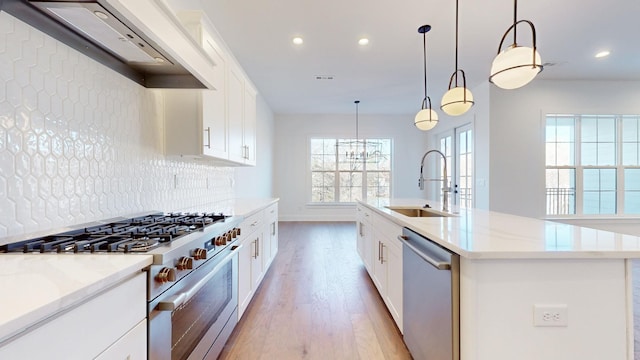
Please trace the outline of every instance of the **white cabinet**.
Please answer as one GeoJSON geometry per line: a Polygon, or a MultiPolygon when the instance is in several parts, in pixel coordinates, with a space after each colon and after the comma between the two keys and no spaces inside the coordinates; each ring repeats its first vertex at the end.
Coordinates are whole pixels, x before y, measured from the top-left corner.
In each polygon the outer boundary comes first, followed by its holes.
{"type": "Polygon", "coordinates": [[[277,252],[278,246],[277,238],[278,234],[277,222],[278,210],[277,203],[261,209],[246,218],[240,225],[241,231],[240,243],[244,246],[240,249],[239,257],[238,284],[239,305],[238,314],[240,318],[248,306],[263,279],[277,252]]]}
{"type": "Polygon", "coordinates": [[[386,219],[382,216],[358,203],[356,216],[358,229],[357,249],[369,274],[401,332],[403,331],[402,314],[403,291],[402,284],[402,245],[397,237],[402,234],[402,227],[386,219]]]}
{"type": "Polygon", "coordinates": [[[240,318],[246,309],[253,296],[251,276],[252,272],[251,269],[253,253],[253,241],[246,237],[242,237],[240,243],[242,246],[239,251],[238,264],[238,318],[240,318]]]}
{"type": "Polygon", "coordinates": [[[178,156],[194,158],[205,156],[224,160],[228,160],[228,124],[226,108],[227,55],[214,39],[212,26],[204,15],[198,11],[190,11],[178,14],[183,25],[206,54],[211,62],[210,66],[215,90],[182,90],[172,89],[162,90],[164,104],[165,126],[165,153],[170,156],[178,156]]]}
{"type": "Polygon", "coordinates": [[[278,205],[277,203],[268,207],[265,211],[266,227],[265,232],[264,257],[265,269],[268,268],[275,257],[278,251],[278,205]]]}
{"type": "Polygon", "coordinates": [[[257,92],[237,65],[233,64],[229,64],[228,69],[228,82],[227,95],[229,130],[229,160],[239,163],[249,165],[256,165],[256,100],[257,92]]]}
{"type": "Polygon", "coordinates": [[[142,272],[134,277],[105,291],[81,304],[57,315],[0,348],[0,359],[49,359],[56,354],[64,354],[64,359],[71,360],[76,359],[80,360],[97,358],[143,360],[147,359],[146,338],[146,274],[142,272]]]}
{"type": "Polygon", "coordinates": [[[249,216],[240,224],[241,234],[240,242],[242,246],[239,257],[238,285],[239,305],[238,315],[240,318],[248,306],[254,294],[262,279],[263,271],[262,255],[263,237],[263,209],[249,216]]]}
{"type": "Polygon", "coordinates": [[[243,140],[244,103],[244,80],[240,71],[237,67],[230,65],[228,68],[227,98],[229,127],[229,144],[230,148],[229,155],[229,160],[237,162],[244,162],[245,158],[245,150],[243,140]]]}
{"type": "Polygon", "coordinates": [[[374,215],[374,223],[375,239],[380,242],[379,249],[380,252],[378,261],[374,263],[375,275],[379,280],[379,291],[392,316],[401,332],[403,331],[402,317],[403,293],[403,286],[402,245],[397,237],[402,234],[402,228],[378,215],[374,215]],[[376,266],[379,262],[380,266],[376,266]]]}
{"type": "Polygon", "coordinates": [[[97,357],[96,360],[106,360],[117,359],[136,360],[138,359],[143,360],[147,358],[147,321],[145,319],[128,332],[121,338],[97,357]]]}
{"type": "Polygon", "coordinates": [[[226,160],[228,156],[227,123],[224,114],[224,104],[221,108],[218,104],[220,96],[216,90],[175,90],[163,90],[165,113],[165,155],[170,156],[177,156],[195,159],[200,159],[205,157],[226,160]]]}
{"type": "Polygon", "coordinates": [[[262,231],[255,231],[248,236],[243,238],[241,242],[243,246],[240,251],[239,260],[239,287],[238,291],[239,295],[239,316],[240,318],[248,306],[263,277],[262,250],[262,231]]]}
{"type": "Polygon", "coordinates": [[[361,205],[357,205],[357,230],[358,234],[357,241],[357,248],[360,256],[367,270],[371,273],[373,270],[373,256],[374,252],[373,241],[373,228],[371,222],[371,211],[361,205]]]}
{"type": "Polygon", "coordinates": [[[212,160],[223,165],[256,165],[256,102],[257,92],[230,52],[221,46],[222,41],[206,16],[200,11],[185,11],[177,15],[187,30],[210,58],[215,90],[184,90],[166,89],[160,91],[164,99],[165,133],[165,155],[177,157],[212,160]]]}

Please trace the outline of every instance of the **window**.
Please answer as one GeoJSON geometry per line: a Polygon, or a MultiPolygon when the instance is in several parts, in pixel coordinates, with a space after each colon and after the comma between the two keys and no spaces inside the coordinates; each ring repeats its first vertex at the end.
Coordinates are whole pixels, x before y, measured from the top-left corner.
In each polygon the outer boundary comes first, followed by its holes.
{"type": "Polygon", "coordinates": [[[311,198],[311,203],[352,203],[360,200],[379,205],[388,205],[390,196],[391,182],[391,139],[347,139],[313,138],[310,141],[311,198]]]}
{"type": "Polygon", "coordinates": [[[546,132],[545,136],[546,154],[546,214],[551,215],[582,214],[640,214],[640,115],[570,115],[548,114],[546,118],[546,132]]]}

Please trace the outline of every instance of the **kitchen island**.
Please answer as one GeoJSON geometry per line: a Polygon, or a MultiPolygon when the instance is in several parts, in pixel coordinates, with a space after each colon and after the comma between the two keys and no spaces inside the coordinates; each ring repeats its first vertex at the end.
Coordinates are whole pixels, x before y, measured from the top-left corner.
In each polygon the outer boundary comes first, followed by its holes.
{"type": "MultiPolygon", "coordinates": [[[[460,256],[460,358],[464,360],[551,359],[633,359],[634,334],[631,267],[633,259],[640,257],[640,238],[632,236],[476,209],[455,209],[446,216],[412,217],[393,211],[389,207],[422,207],[426,200],[394,200],[388,207],[360,203],[375,215],[416,232],[442,247],[460,256]],[[560,309],[565,313],[562,322],[551,321],[542,326],[534,314],[537,307],[539,317],[541,309],[560,309]]],[[[428,202],[436,213],[441,204],[428,202]]]]}

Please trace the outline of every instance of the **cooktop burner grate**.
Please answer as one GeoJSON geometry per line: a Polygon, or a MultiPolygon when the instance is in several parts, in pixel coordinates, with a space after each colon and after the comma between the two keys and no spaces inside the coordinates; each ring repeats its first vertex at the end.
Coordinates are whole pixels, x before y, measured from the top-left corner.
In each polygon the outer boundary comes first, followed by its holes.
{"type": "Polygon", "coordinates": [[[176,239],[181,236],[200,230],[209,225],[224,220],[227,216],[221,214],[203,213],[170,213],[168,214],[157,214],[133,218],[71,231],[0,246],[0,252],[19,252],[30,253],[34,252],[47,253],[122,252],[126,253],[145,252],[176,239]]]}

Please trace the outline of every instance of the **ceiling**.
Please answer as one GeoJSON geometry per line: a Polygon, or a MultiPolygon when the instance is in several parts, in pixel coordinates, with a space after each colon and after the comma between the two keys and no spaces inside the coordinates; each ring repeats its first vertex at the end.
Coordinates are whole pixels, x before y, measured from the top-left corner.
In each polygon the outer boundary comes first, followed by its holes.
{"type": "MultiPolygon", "coordinates": [[[[326,0],[322,1],[300,0],[171,0],[181,7],[201,8],[208,14],[225,41],[275,114],[354,113],[353,100],[360,99],[360,113],[377,114],[412,114],[418,111],[424,96],[423,39],[416,29],[427,23],[433,27],[427,35],[428,90],[434,108],[438,108],[455,66],[455,0],[326,0]],[[304,37],[304,44],[297,46],[290,41],[296,36],[304,37]],[[371,40],[366,47],[358,45],[358,39],[365,36],[371,40]],[[334,80],[316,80],[316,75],[334,76],[334,80]]],[[[518,18],[532,21],[536,27],[538,49],[546,66],[537,79],[640,80],[640,0],[521,0],[518,4],[518,18]],[[596,59],[595,53],[604,49],[612,51],[610,56],[596,59]]],[[[492,61],[497,52],[501,37],[513,21],[513,2],[509,0],[459,0],[459,67],[466,72],[467,88],[472,88],[487,81],[492,61]]],[[[521,24],[518,28],[518,44],[531,46],[531,31],[521,24]]]]}

